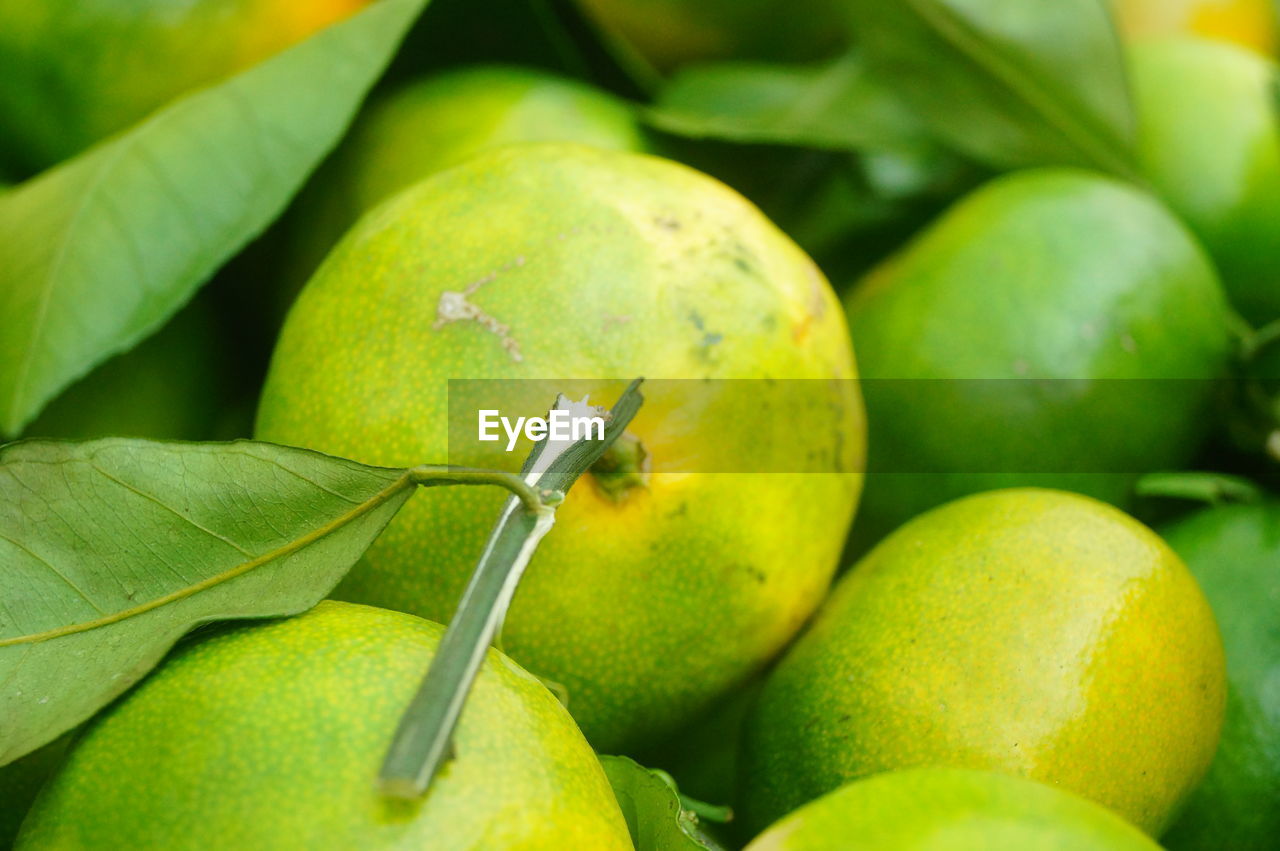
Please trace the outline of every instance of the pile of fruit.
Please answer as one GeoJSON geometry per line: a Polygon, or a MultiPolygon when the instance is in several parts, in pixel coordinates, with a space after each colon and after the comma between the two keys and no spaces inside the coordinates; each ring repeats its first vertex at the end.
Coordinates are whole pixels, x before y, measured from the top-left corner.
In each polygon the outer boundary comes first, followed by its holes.
{"type": "Polygon", "coordinates": [[[1274,0],[239,0],[0,0],[0,849],[796,849],[800,850],[1280,849],[1280,164],[1274,0]],[[639,376],[646,402],[616,424],[597,453],[553,488],[539,451],[466,441],[482,390],[524,415],[545,413],[558,392],[611,403],[639,376]],[[389,782],[398,747],[424,724],[421,700],[460,711],[440,764],[411,789],[389,782]],[[433,693],[492,571],[506,571],[470,681],[433,693]]]}

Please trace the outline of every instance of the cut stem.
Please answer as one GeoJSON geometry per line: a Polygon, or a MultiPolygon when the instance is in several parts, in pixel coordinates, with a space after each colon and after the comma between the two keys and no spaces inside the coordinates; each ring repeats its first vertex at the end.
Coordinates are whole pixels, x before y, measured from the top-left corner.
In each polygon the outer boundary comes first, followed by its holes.
{"type": "MultiPolygon", "coordinates": [[[[518,478],[525,488],[508,487],[514,495],[507,501],[425,677],[402,720],[386,756],[379,779],[384,793],[395,798],[414,798],[423,795],[445,762],[452,756],[452,736],[472,686],[514,596],[516,588],[541,539],[551,530],[559,497],[608,449],[631,421],[643,400],[638,391],[639,379],[629,386],[607,416],[604,439],[559,443],[545,439],[536,445],[518,478]]],[[[446,468],[421,468],[424,476],[447,476],[468,473],[459,483],[511,484],[509,480],[499,481],[485,471],[463,471],[446,468]]],[[[575,404],[560,395],[552,409],[568,409],[575,404]]]]}

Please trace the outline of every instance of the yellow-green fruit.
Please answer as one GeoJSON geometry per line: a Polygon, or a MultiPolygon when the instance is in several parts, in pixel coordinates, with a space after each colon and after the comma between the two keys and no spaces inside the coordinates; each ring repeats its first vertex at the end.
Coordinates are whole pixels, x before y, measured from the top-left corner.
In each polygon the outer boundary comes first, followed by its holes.
{"type": "Polygon", "coordinates": [[[26,0],[0,0],[0,109],[5,131],[0,138],[0,152],[19,168],[34,171],[72,155],[96,141],[129,126],[186,91],[216,82],[273,54],[365,6],[369,0],[92,0],[31,3],[26,0]]]}
{"type": "MultiPolygon", "coordinates": [[[[598,750],[613,752],[650,742],[694,715],[777,653],[813,611],[831,579],[861,483],[864,422],[855,377],[848,333],[830,287],[809,258],[738,194],[694,170],[654,157],[551,144],[512,146],[485,154],[409,189],[365,217],[335,249],[295,303],[277,346],[259,410],[257,436],[379,464],[457,463],[517,469],[523,457],[494,444],[457,445],[476,434],[476,408],[462,411],[450,446],[449,408],[466,390],[448,379],[546,379],[524,409],[505,405],[504,416],[544,414],[565,380],[650,378],[650,399],[629,430],[647,453],[648,482],[626,484],[599,470],[574,487],[523,580],[503,629],[503,647],[527,669],[567,687],[570,709],[598,750]],[[777,382],[652,381],[658,379],[800,379],[789,418],[761,408],[757,399],[777,382]]],[[[432,489],[414,496],[337,592],[346,599],[404,610],[442,621],[450,618],[505,496],[487,490],[432,489]]],[[[621,384],[594,384],[593,402],[610,403],[621,384]]]]}
{"type": "Polygon", "coordinates": [[[228,398],[227,353],[219,337],[216,319],[208,304],[200,300],[181,311],[166,326],[132,350],[106,362],[58,396],[24,432],[25,437],[84,439],[112,436],[142,437],[153,439],[202,440],[215,436],[221,408],[228,398]]]}
{"type": "Polygon", "coordinates": [[[395,192],[484,151],[510,144],[553,141],[576,142],[605,149],[641,152],[649,147],[632,107],[620,99],[588,85],[542,71],[502,66],[479,66],[440,74],[414,82],[379,100],[363,115],[337,154],[311,184],[300,206],[301,218],[295,225],[303,281],[356,219],[395,192]]]}
{"type": "Polygon", "coordinates": [[[324,848],[507,849],[631,849],[626,825],[597,759],[562,707],[540,682],[495,650],[489,653],[454,734],[456,755],[420,802],[388,800],[378,792],[377,777],[387,746],[437,647],[443,627],[406,615],[347,604],[326,603],[297,618],[224,630],[184,644],[140,686],[95,719],[41,793],[20,834],[17,848],[244,849],[324,848]]]}
{"type": "Polygon", "coordinates": [[[1194,35],[1234,42],[1268,54],[1273,53],[1276,45],[1276,14],[1271,0],[1112,0],[1122,33],[1132,40],[1175,35],[1194,35]]]}
{"type": "Polygon", "coordinates": [[[921,768],[883,774],[843,786],[784,818],[748,845],[746,851],[985,851],[1159,851],[1159,846],[1139,830],[1103,807],[1047,785],[998,773],[949,768],[921,768]]]}
{"type": "Polygon", "coordinates": [[[844,0],[628,0],[579,0],[579,4],[605,31],[639,53],[642,57],[657,68],[666,69],[691,62],[730,59],[802,60],[818,58],[835,52],[848,41],[848,27],[843,13],[844,0]]]}
{"type": "Polygon", "coordinates": [[[761,826],[843,783],[883,771],[929,765],[1002,771],[1059,786],[1109,807],[1156,836],[1205,774],[1218,742],[1225,696],[1223,649],[1213,614],[1185,564],[1152,532],[1114,507],[1067,492],[1025,489],[985,493],[951,503],[908,523],[879,545],[845,577],[807,631],[772,673],[747,724],[744,808],[750,825],[761,826]]]}
{"type": "Polygon", "coordinates": [[[1277,71],[1275,63],[1241,47],[1204,40],[1186,38],[1138,43],[1130,48],[1130,65],[1140,126],[1140,157],[1143,170],[1155,189],[1198,235],[1219,268],[1229,297],[1246,319],[1258,325],[1280,318],[1280,289],[1276,271],[1280,266],[1280,122],[1275,109],[1273,81],[1277,71]]]}

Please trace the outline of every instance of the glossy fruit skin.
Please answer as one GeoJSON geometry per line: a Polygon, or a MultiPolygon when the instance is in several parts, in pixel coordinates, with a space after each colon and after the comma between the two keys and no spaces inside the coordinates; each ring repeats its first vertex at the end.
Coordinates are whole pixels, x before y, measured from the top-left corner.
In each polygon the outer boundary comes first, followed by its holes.
{"type": "Polygon", "coordinates": [[[578,848],[630,849],[628,830],[598,761],[563,708],[538,680],[493,650],[477,680],[455,735],[457,757],[436,780],[422,804],[399,804],[379,795],[375,780],[390,739],[435,650],[444,628],[407,615],[328,601],[300,617],[229,629],[185,643],[149,679],[93,721],[35,804],[19,838],[18,848],[206,848],[212,838],[225,848],[578,848]]]}
{"type": "Polygon", "coordinates": [[[511,144],[565,141],[611,150],[645,152],[650,145],[632,107],[620,99],[586,84],[541,71],[505,66],[477,66],[450,71],[411,82],[374,103],[359,120],[337,153],[311,184],[300,208],[301,220],[296,225],[301,285],[341,236],[362,215],[398,191],[481,152],[511,144]]]}
{"type": "Polygon", "coordinates": [[[1214,390],[1211,380],[1225,374],[1231,349],[1229,310],[1213,268],[1194,239],[1161,205],[1138,189],[1073,169],[1023,172],[997,179],[964,199],[851,291],[845,301],[866,387],[872,463],[854,537],[865,546],[923,510],[975,491],[1016,486],[1054,487],[1081,492],[1124,506],[1137,473],[1177,468],[1187,462],[1203,437],[1214,390]],[[1079,379],[1053,383],[1035,379],[1079,379]]]}
{"type": "Polygon", "coordinates": [[[884,774],[845,785],[784,818],[748,845],[745,851],[956,851],[1159,851],[1159,846],[1143,833],[1103,807],[1056,788],[1017,777],[990,772],[942,768],[918,768],[884,774]]]}
{"type": "Polygon", "coordinates": [[[1276,11],[1270,0],[1112,0],[1122,34],[1133,40],[1179,35],[1192,35],[1237,43],[1264,54],[1274,54],[1276,45],[1276,11]]]}
{"type": "Polygon", "coordinates": [[[1277,68],[1274,62],[1246,49],[1211,41],[1186,38],[1139,43],[1129,48],[1131,74],[1139,120],[1141,168],[1158,193],[1195,231],[1216,263],[1233,304],[1255,326],[1280,318],[1280,293],[1275,270],[1280,261],[1280,120],[1275,115],[1271,87],[1277,68]]]}
{"type": "Polygon", "coordinates": [[[0,141],[0,154],[19,170],[36,171],[72,155],[93,143],[130,126],[188,90],[216,82],[283,49],[365,6],[370,0],[183,0],[77,0],[73,3],[31,3],[24,0],[0,1],[0,76],[0,114],[5,115],[5,135],[0,141]]]}
{"type": "Polygon", "coordinates": [[[579,0],[579,5],[602,29],[625,44],[658,69],[668,69],[693,62],[733,59],[781,60],[788,61],[816,59],[835,53],[848,39],[842,0],[794,0],[790,3],[779,0],[579,0]]]}
{"type": "Polygon", "coordinates": [[[1153,835],[1158,835],[1206,772],[1218,741],[1225,696],[1222,644],[1211,610],[1186,567],[1156,534],[1113,507],[1080,495],[1048,490],[1014,489],[969,496],[926,514],[893,533],[843,578],[812,623],[771,674],[747,723],[743,815],[757,828],[843,783],[885,771],[918,766],[942,766],[1001,771],[1056,785],[1111,808],[1153,835]]]}
{"type": "MultiPolygon", "coordinates": [[[[296,302],[277,346],[259,410],[257,436],[381,464],[460,463],[516,469],[524,455],[449,451],[447,378],[567,379],[854,378],[853,355],[838,304],[813,262],[740,196],[706,176],[662,159],[568,145],[526,145],[490,152],[414,187],[371,213],[336,248],[296,302]],[[505,337],[475,321],[437,324],[441,295],[480,281],[473,303],[508,328],[505,337]]],[[[590,475],[574,486],[523,580],[503,630],[503,648],[527,669],[567,687],[570,709],[598,751],[615,752],[651,743],[745,679],[781,649],[815,608],[830,581],[860,488],[864,437],[861,401],[853,381],[820,382],[823,398],[793,417],[809,427],[798,437],[775,415],[721,384],[709,385],[717,406],[699,412],[695,429],[652,398],[630,428],[650,453],[651,481],[615,499],[590,475]],[[788,471],[700,474],[699,470],[768,470],[774,453],[793,454],[796,446],[813,450],[808,460],[788,471]]],[[[506,495],[482,489],[430,490],[415,495],[337,592],[342,598],[449,619],[506,495]]],[[[545,413],[556,383],[541,384],[524,414],[545,413]]],[[[592,401],[611,404],[622,384],[596,386],[592,401]]]]}
{"type": "Polygon", "coordinates": [[[1220,747],[1207,777],[1162,843],[1174,851],[1227,848],[1233,851],[1261,851],[1274,848],[1280,833],[1280,687],[1280,504],[1268,503],[1207,508],[1160,530],[1195,575],[1219,618],[1226,650],[1228,686],[1226,715],[1220,747]]]}

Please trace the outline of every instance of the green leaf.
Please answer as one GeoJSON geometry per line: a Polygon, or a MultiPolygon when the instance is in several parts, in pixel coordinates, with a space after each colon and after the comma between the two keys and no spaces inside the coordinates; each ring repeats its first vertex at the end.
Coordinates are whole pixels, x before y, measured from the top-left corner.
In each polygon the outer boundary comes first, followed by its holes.
{"type": "Polygon", "coordinates": [[[381,0],[352,17],[218,85],[181,98],[128,131],[0,196],[0,434],[16,435],[54,395],[109,356],[124,351],[161,326],[219,266],[275,219],[301,184],[341,136],[363,98],[428,0],[381,0]]]}
{"type": "Polygon", "coordinates": [[[646,769],[627,757],[617,756],[601,756],[600,760],[625,818],[637,851],[718,851],[720,846],[701,830],[697,816],[683,806],[680,796],[669,776],[664,773],[646,769]]]}
{"type": "Polygon", "coordinates": [[[1235,503],[1256,503],[1263,499],[1263,490],[1249,479],[1219,473],[1207,472],[1179,471],[1175,472],[1161,472],[1144,475],[1135,485],[1135,492],[1138,496],[1186,500],[1216,505],[1235,503]]]}
{"type": "Polygon", "coordinates": [[[796,65],[732,62],[696,66],[680,71],[665,87],[645,116],[651,125],[671,133],[696,138],[711,138],[743,143],[780,144],[839,150],[895,150],[919,147],[928,143],[928,134],[921,122],[903,103],[897,93],[872,77],[859,54],[851,53],[835,61],[814,65],[796,65]]]}
{"type": "Polygon", "coordinates": [[[24,441],[0,449],[0,766],[28,753],[82,722],[146,674],[182,635],[199,624],[219,619],[282,616],[304,611],[326,596],[413,492],[418,471],[374,468],[304,450],[251,442],[223,444],[155,443],[140,440],[112,439],[83,443],[24,441]]]}
{"type": "Polygon", "coordinates": [[[871,68],[915,108],[917,115],[954,148],[997,168],[1044,165],[1070,165],[1094,168],[1131,179],[1137,174],[1134,158],[1135,119],[1121,49],[1107,3],[1097,0],[1054,0],[1050,3],[1016,0],[852,0],[850,10],[871,68]]]}

